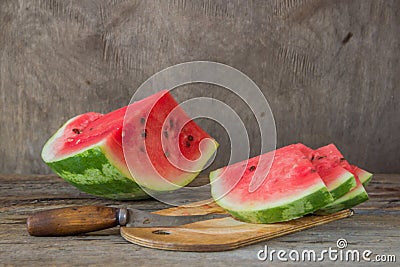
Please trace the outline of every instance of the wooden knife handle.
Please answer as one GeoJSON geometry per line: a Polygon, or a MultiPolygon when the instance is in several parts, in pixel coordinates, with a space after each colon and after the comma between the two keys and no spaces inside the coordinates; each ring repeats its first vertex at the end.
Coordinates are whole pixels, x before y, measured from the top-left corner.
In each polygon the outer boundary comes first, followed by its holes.
{"type": "Polygon", "coordinates": [[[110,228],[118,225],[118,213],[119,209],[110,207],[96,206],[81,206],[77,207],[70,207],[37,212],[27,218],[27,228],[30,235],[35,236],[60,236],[73,235],[110,228]]]}

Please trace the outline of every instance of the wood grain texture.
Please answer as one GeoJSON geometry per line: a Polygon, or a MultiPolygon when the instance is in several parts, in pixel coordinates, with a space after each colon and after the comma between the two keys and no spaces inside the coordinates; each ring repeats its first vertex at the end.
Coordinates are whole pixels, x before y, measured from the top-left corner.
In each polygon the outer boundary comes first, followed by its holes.
{"type": "MultiPolygon", "coordinates": [[[[68,118],[87,111],[107,112],[127,104],[136,88],[154,73],[174,64],[194,60],[210,60],[228,64],[244,72],[258,84],[270,103],[276,122],[279,146],[300,141],[314,147],[333,142],[337,144],[349,161],[373,172],[399,172],[400,130],[399,110],[400,54],[399,14],[400,2],[395,0],[324,1],[320,0],[229,1],[221,0],[167,0],[159,1],[111,0],[87,1],[33,0],[20,1],[0,0],[0,144],[0,173],[29,173],[46,174],[51,172],[40,160],[40,152],[44,143],[68,118]]],[[[173,92],[180,101],[198,95],[210,96],[222,100],[235,109],[246,124],[252,145],[251,154],[257,155],[260,140],[254,118],[244,103],[224,90],[213,86],[197,85],[177,89],[173,92]]],[[[210,121],[200,122],[221,144],[213,169],[226,164],[229,150],[229,142],[223,130],[210,121]]]]}
{"type": "MultiPolygon", "coordinates": [[[[399,260],[400,235],[398,230],[400,226],[400,208],[399,204],[400,186],[400,174],[377,174],[367,188],[371,200],[355,208],[355,214],[350,218],[327,224],[311,229],[245,247],[232,251],[213,253],[195,253],[164,251],[146,248],[132,244],[124,240],[119,234],[119,228],[115,228],[91,233],[79,236],[61,237],[31,237],[26,230],[26,218],[34,212],[54,208],[81,205],[102,205],[116,207],[129,206],[149,211],[161,210],[170,206],[153,200],[137,201],[116,201],[94,198],[80,192],[62,180],[54,176],[36,175],[32,176],[14,175],[0,175],[0,253],[1,265],[32,266],[64,266],[68,265],[83,266],[120,266],[128,263],[137,266],[256,266],[264,265],[273,266],[282,266],[282,262],[274,261],[261,262],[257,260],[257,252],[268,245],[269,249],[297,250],[310,249],[321,251],[330,247],[335,248],[337,238],[346,238],[348,242],[348,248],[361,250],[370,249],[374,254],[395,254],[399,260]]],[[[298,262],[284,262],[283,266],[299,266],[298,262]]],[[[320,266],[320,263],[306,262],[308,266],[320,266]]],[[[344,265],[340,262],[327,262],[328,265],[344,265]]],[[[360,263],[350,263],[345,265],[360,266],[360,263]]],[[[387,265],[396,266],[395,262],[387,265]]]]}
{"type": "Polygon", "coordinates": [[[116,208],[99,206],[76,206],[74,207],[60,208],[38,212],[28,217],[27,222],[27,230],[31,236],[62,236],[75,235],[90,232],[102,230],[114,227],[118,225],[118,209],[116,208]]]}
{"type": "MultiPolygon", "coordinates": [[[[292,221],[270,224],[252,224],[238,221],[231,217],[201,221],[188,224],[176,227],[167,227],[137,228],[121,227],[120,231],[123,238],[132,243],[146,247],[166,250],[181,251],[204,252],[212,252],[232,250],[271,239],[301,231],[331,222],[349,217],[353,215],[352,210],[345,210],[336,213],[323,216],[306,216],[292,221]]],[[[204,206],[194,207],[191,210],[182,208],[191,215],[197,214],[204,211],[208,214],[214,211],[212,206],[208,211],[208,203],[204,206]]],[[[163,214],[176,216],[182,212],[176,211],[182,207],[177,207],[172,209],[163,210],[163,214]]]]}

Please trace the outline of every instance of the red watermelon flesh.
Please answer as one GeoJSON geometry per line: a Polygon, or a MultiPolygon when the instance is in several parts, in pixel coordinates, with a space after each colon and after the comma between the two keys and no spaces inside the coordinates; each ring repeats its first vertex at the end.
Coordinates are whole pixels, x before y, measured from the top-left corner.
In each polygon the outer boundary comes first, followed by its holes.
{"type": "Polygon", "coordinates": [[[334,199],[338,199],[340,197],[344,195],[356,186],[356,181],[351,171],[349,171],[350,166],[338,149],[337,149],[335,145],[332,144],[319,148],[311,152],[308,152],[308,156],[317,170],[320,175],[331,193],[334,199]]]}
{"type": "Polygon", "coordinates": [[[75,151],[85,147],[88,147],[95,144],[105,136],[111,135],[115,135],[115,139],[119,140],[120,145],[121,143],[121,139],[120,135],[122,126],[123,117],[125,113],[126,107],[124,107],[106,115],[98,113],[91,112],[80,115],[72,119],[66,126],[62,138],[58,138],[52,144],[52,149],[47,156],[51,156],[54,161],[61,157],[64,157],[75,152],[75,151]]]}
{"type": "Polygon", "coordinates": [[[302,152],[307,158],[311,158],[312,156],[312,152],[313,154],[314,150],[301,143],[296,143],[298,144],[289,145],[292,146],[302,152]]]}
{"type": "Polygon", "coordinates": [[[240,162],[214,171],[210,175],[212,195],[216,203],[240,220],[255,223],[270,223],[289,220],[300,217],[319,209],[329,203],[333,200],[325,185],[309,160],[297,149],[289,146],[250,159],[246,161],[240,162]],[[257,175],[266,175],[264,180],[260,186],[254,191],[250,193],[249,188],[252,179],[257,175]],[[271,166],[270,164],[271,158],[273,161],[271,166]]]}
{"type": "Polygon", "coordinates": [[[334,144],[330,144],[319,148],[314,151],[311,159],[318,172],[324,173],[329,172],[330,169],[335,168],[339,166],[343,168],[354,175],[356,181],[358,179],[358,175],[354,171],[354,169],[347,161],[342,154],[334,144]]]}
{"type": "Polygon", "coordinates": [[[341,153],[333,143],[315,150],[314,155],[313,162],[317,162],[322,165],[335,167],[336,166],[340,166],[353,174],[355,178],[361,182],[364,185],[368,184],[371,179],[373,174],[366,171],[354,165],[349,164],[349,162],[345,159],[341,153]]]}
{"type": "Polygon", "coordinates": [[[175,184],[175,181],[179,181],[186,180],[185,184],[191,181],[208,161],[214,152],[218,144],[190,118],[186,114],[178,105],[178,104],[169,93],[164,92],[160,98],[150,107],[141,110],[135,107],[129,107],[125,118],[123,139],[124,145],[124,153],[129,170],[137,182],[147,188],[159,191],[159,188],[163,188],[167,191],[180,188],[182,183],[175,184]]]}
{"type": "Polygon", "coordinates": [[[352,169],[350,165],[341,153],[334,144],[330,144],[325,146],[324,146],[314,150],[312,161],[316,162],[321,169],[327,169],[325,168],[340,166],[348,170],[352,170],[352,169]]]}

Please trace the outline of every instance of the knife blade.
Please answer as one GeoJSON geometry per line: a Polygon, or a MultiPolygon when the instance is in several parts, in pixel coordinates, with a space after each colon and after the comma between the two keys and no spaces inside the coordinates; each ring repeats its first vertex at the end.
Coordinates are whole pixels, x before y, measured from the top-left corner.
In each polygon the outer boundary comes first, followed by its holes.
{"type": "Polygon", "coordinates": [[[129,227],[172,227],[210,219],[221,218],[229,216],[228,214],[212,214],[200,215],[178,216],[169,216],[156,214],[141,210],[135,209],[106,207],[102,206],[76,206],[71,207],[48,210],[37,212],[28,217],[27,222],[27,229],[29,234],[33,236],[62,236],[79,234],[106,229],[119,225],[129,227]]]}
{"type": "MultiPolygon", "coordinates": [[[[148,212],[136,209],[126,209],[128,215],[128,219],[126,225],[128,227],[140,227],[138,228],[147,227],[169,227],[178,226],[195,222],[218,218],[221,218],[229,216],[226,214],[214,214],[198,215],[176,216],[161,215],[148,212]]],[[[119,214],[126,212],[122,209],[120,209],[119,214]]]]}

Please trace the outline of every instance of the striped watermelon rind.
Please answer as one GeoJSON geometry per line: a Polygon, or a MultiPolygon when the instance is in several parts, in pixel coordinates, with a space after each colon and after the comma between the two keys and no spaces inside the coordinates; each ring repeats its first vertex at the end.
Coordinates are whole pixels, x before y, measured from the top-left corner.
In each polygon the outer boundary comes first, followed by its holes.
{"type": "Polygon", "coordinates": [[[51,169],[62,178],[82,191],[93,195],[105,198],[121,200],[140,199],[145,199],[149,197],[134,180],[127,175],[128,169],[115,161],[109,159],[113,158],[102,143],[95,144],[94,146],[88,148],[80,153],[74,154],[58,160],[50,161],[53,157],[53,150],[52,145],[54,140],[62,136],[67,125],[76,120],[80,115],[67,121],[46,143],[42,151],[42,158],[51,169]]]}
{"type": "Polygon", "coordinates": [[[356,182],[353,174],[347,171],[343,168],[339,166],[333,169],[332,168],[332,173],[329,175],[333,175],[336,176],[336,180],[330,184],[326,184],[326,185],[334,200],[335,200],[343,196],[356,186],[356,182]]]}
{"type": "Polygon", "coordinates": [[[326,187],[322,186],[311,192],[307,192],[307,195],[292,201],[283,201],[279,203],[279,205],[271,207],[266,205],[266,206],[257,210],[234,210],[229,208],[221,201],[216,201],[218,205],[219,205],[229,212],[232,216],[244,222],[257,223],[271,223],[287,221],[301,217],[325,206],[333,201],[332,197],[326,187]]]}
{"type": "Polygon", "coordinates": [[[50,168],[61,177],[82,191],[90,194],[105,198],[121,200],[138,199],[144,199],[149,197],[136,182],[124,175],[108,160],[103,148],[100,145],[68,158],[59,161],[47,163],[50,168]]]}
{"type": "Polygon", "coordinates": [[[352,165],[353,169],[353,171],[358,177],[363,186],[367,186],[370,182],[372,180],[373,174],[367,171],[356,166],[352,165]]]}
{"type": "Polygon", "coordinates": [[[355,188],[345,195],[317,211],[314,213],[317,214],[324,215],[333,213],[346,209],[353,207],[366,201],[369,199],[368,195],[364,188],[360,183],[356,188],[355,188]]]}

